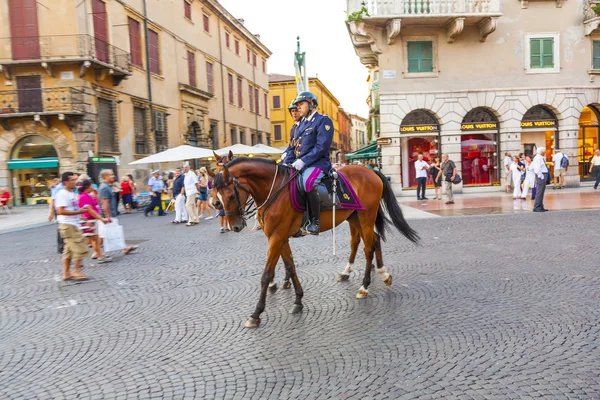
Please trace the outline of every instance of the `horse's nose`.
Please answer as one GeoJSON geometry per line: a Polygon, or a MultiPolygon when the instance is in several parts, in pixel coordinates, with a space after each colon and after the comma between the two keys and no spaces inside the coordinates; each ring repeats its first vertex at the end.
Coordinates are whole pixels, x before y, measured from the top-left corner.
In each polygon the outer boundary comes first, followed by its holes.
{"type": "Polygon", "coordinates": [[[220,201],[216,201],[213,203],[214,207],[218,210],[221,210],[222,209],[222,205],[220,201]]]}
{"type": "Polygon", "coordinates": [[[239,233],[241,230],[242,229],[238,226],[234,226],[233,228],[234,232],[239,233]]]}

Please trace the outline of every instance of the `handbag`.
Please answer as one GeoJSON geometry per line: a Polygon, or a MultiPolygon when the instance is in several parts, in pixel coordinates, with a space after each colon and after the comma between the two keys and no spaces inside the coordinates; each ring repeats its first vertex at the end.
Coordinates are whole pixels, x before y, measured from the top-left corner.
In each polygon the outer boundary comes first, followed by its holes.
{"type": "Polygon", "coordinates": [[[105,252],[107,252],[123,250],[126,246],[125,242],[123,226],[114,223],[110,223],[104,227],[103,250],[105,252]]]}
{"type": "Polygon", "coordinates": [[[454,180],[451,182],[454,184],[459,184],[462,180],[461,176],[458,174],[456,174],[454,180]]]}
{"type": "Polygon", "coordinates": [[[199,189],[200,194],[207,194],[207,188],[205,187],[200,187],[200,191],[199,189]]]}

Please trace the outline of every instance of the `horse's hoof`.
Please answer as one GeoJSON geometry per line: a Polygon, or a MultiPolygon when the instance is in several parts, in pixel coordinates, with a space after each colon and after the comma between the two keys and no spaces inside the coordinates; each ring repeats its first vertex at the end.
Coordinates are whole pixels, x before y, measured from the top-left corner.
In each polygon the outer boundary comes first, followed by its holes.
{"type": "Polygon", "coordinates": [[[338,275],[337,281],[339,282],[348,281],[350,276],[350,275],[342,273],[338,275]]]}
{"type": "Polygon", "coordinates": [[[368,290],[367,290],[360,288],[356,295],[357,300],[358,299],[364,299],[368,297],[368,290]]]}
{"type": "Polygon", "coordinates": [[[282,289],[290,289],[291,287],[291,282],[289,281],[284,281],[282,285],[282,289]]]}
{"type": "Polygon", "coordinates": [[[269,286],[268,289],[269,293],[273,294],[277,292],[278,288],[278,286],[275,282],[275,284],[269,286]]]}
{"type": "Polygon", "coordinates": [[[392,276],[390,275],[388,275],[388,277],[382,281],[386,284],[384,285],[390,286],[392,283],[392,276]]]}
{"type": "Polygon", "coordinates": [[[292,314],[296,314],[301,313],[303,309],[303,305],[301,304],[295,304],[290,308],[289,313],[292,314]]]}
{"type": "Polygon", "coordinates": [[[256,318],[249,317],[246,322],[245,325],[246,328],[258,328],[261,322],[260,318],[254,319],[256,318]]]}

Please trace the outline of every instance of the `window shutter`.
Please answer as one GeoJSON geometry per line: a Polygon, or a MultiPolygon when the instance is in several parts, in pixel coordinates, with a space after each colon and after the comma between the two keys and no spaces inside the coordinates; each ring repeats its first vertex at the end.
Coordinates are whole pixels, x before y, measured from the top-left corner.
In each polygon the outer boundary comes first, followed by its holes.
{"type": "Polygon", "coordinates": [[[213,85],[213,67],[212,63],[208,62],[206,62],[207,80],[207,90],[209,93],[214,94],[213,85]]]}
{"type": "Polygon", "coordinates": [[[142,62],[141,48],[140,29],[140,25],[138,21],[131,18],[128,18],[129,31],[130,41],[131,59],[131,63],[139,67],[143,67],[142,62]]]}
{"type": "Polygon", "coordinates": [[[530,39],[530,68],[541,68],[542,66],[541,43],[541,39],[530,39]]]}
{"type": "Polygon", "coordinates": [[[188,65],[189,81],[189,85],[195,87],[196,87],[196,78],[195,59],[195,55],[192,51],[188,51],[188,65]]]}
{"type": "Polygon", "coordinates": [[[248,86],[249,98],[249,109],[251,113],[254,112],[253,94],[253,89],[252,85],[250,85],[248,86]]]}
{"type": "Polygon", "coordinates": [[[240,44],[238,40],[235,40],[235,51],[236,55],[239,55],[239,46],[240,48],[239,44],[240,44]]]}
{"type": "Polygon", "coordinates": [[[264,93],[263,98],[264,96],[264,102],[265,118],[268,118],[268,97],[267,93],[264,93]]]}
{"type": "Polygon", "coordinates": [[[543,51],[543,55],[542,66],[546,68],[554,67],[554,38],[546,38],[542,40],[543,51]]]}
{"type": "Polygon", "coordinates": [[[238,77],[237,80],[238,98],[238,107],[243,107],[243,102],[242,83],[242,78],[238,77]]]}
{"type": "Polygon", "coordinates": [[[234,104],[234,93],[233,82],[233,78],[232,74],[228,74],[228,80],[229,98],[229,102],[230,104],[234,104]]]}
{"type": "Polygon", "coordinates": [[[208,16],[204,14],[203,17],[203,27],[205,32],[209,32],[209,18],[208,16]]]}
{"type": "Polygon", "coordinates": [[[187,19],[191,20],[192,19],[191,8],[191,4],[187,1],[184,0],[184,15],[187,19]]]}
{"type": "Polygon", "coordinates": [[[593,42],[593,69],[600,69],[600,41],[596,40],[594,41],[593,42]]]}
{"type": "Polygon", "coordinates": [[[151,73],[160,74],[159,52],[158,41],[158,33],[151,30],[148,31],[149,47],[150,69],[151,73]]]}
{"type": "Polygon", "coordinates": [[[420,51],[421,61],[420,72],[432,72],[433,70],[432,46],[432,42],[420,42],[421,47],[420,51]]]}
{"type": "Polygon", "coordinates": [[[408,72],[419,72],[419,60],[420,46],[419,42],[408,42],[407,45],[408,70],[408,72]]]}
{"type": "Polygon", "coordinates": [[[260,114],[260,110],[259,103],[260,103],[259,96],[259,91],[256,87],[255,90],[255,98],[254,96],[255,102],[255,110],[256,114],[260,114]]]}
{"type": "Polygon", "coordinates": [[[281,96],[273,96],[273,107],[274,109],[278,109],[281,108],[280,97],[281,96]]]}
{"type": "Polygon", "coordinates": [[[281,129],[281,125],[275,125],[274,128],[274,140],[277,141],[281,141],[282,139],[281,129]]]}

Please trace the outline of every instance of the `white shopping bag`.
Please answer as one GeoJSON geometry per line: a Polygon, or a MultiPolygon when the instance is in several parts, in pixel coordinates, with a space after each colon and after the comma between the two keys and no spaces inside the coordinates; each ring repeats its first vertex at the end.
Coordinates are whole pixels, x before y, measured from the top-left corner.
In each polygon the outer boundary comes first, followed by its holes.
{"type": "Polygon", "coordinates": [[[106,227],[109,226],[113,226],[111,225],[118,226],[119,224],[118,219],[116,218],[112,218],[111,221],[111,223],[107,224],[102,223],[101,221],[97,221],[97,227],[98,235],[100,238],[104,238],[104,232],[106,227]]]}
{"type": "Polygon", "coordinates": [[[123,227],[114,222],[105,225],[103,229],[103,251],[106,253],[113,251],[123,250],[126,246],[123,227]]]}

